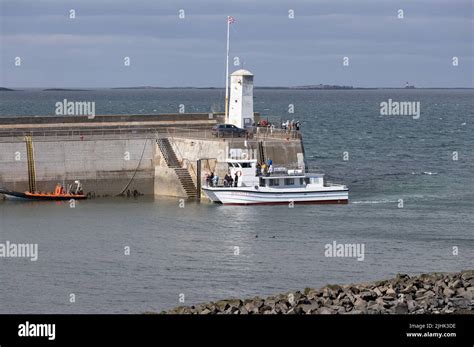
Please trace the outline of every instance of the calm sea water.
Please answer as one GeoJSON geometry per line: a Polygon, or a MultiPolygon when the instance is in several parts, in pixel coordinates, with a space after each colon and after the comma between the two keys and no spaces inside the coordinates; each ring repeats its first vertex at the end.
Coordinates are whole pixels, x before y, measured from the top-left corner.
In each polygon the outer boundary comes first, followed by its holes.
{"type": "MultiPolygon", "coordinates": [[[[267,295],[308,287],[319,287],[329,283],[347,283],[383,279],[401,272],[412,274],[435,271],[457,271],[474,267],[473,90],[377,90],[323,91],[256,90],[255,109],[274,122],[293,118],[301,120],[306,154],[309,162],[323,169],[331,181],[348,184],[351,203],[345,206],[243,207],[188,203],[180,209],[177,199],[99,199],[81,202],[73,210],[65,203],[22,203],[0,202],[0,242],[39,243],[39,259],[35,262],[25,259],[0,259],[0,313],[137,313],[171,308],[180,304],[179,295],[184,294],[186,304],[232,297],[267,295]],[[396,101],[420,101],[421,117],[415,120],[408,116],[380,116],[380,103],[389,99],[396,101]],[[365,261],[348,258],[328,258],[324,256],[325,245],[334,241],[341,243],[364,243],[365,261]],[[76,294],[76,303],[69,303],[70,293],[76,294]],[[288,114],[289,104],[294,105],[295,114],[288,114]],[[124,255],[124,247],[130,247],[130,255],[124,255]],[[398,208],[399,199],[403,199],[404,208],[398,208]],[[453,151],[458,153],[458,160],[453,160],[453,151]],[[453,256],[453,247],[458,247],[458,254],[453,256]],[[346,151],[350,160],[342,160],[346,151]]],[[[73,101],[96,101],[97,114],[177,112],[179,104],[184,104],[187,112],[207,112],[219,109],[224,94],[219,90],[99,90],[82,92],[52,92],[30,91],[0,93],[0,116],[53,114],[55,102],[65,99],[73,101]]]]}

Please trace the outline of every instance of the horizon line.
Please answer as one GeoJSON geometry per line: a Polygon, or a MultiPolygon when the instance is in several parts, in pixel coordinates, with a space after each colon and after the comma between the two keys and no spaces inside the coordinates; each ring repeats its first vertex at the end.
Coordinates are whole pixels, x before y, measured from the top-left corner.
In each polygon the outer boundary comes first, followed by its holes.
{"type": "MultiPolygon", "coordinates": [[[[333,85],[326,84],[322,85],[309,85],[287,86],[255,86],[254,89],[282,89],[305,90],[350,90],[373,89],[405,89],[409,90],[418,89],[474,89],[474,86],[468,87],[464,86],[448,87],[437,86],[435,87],[414,87],[410,88],[404,87],[390,87],[386,86],[366,87],[362,87],[346,85],[333,85]]],[[[44,87],[6,87],[0,86],[0,91],[18,91],[36,89],[41,89],[44,91],[82,91],[104,89],[134,89],[138,90],[153,89],[223,89],[224,91],[225,87],[217,87],[207,86],[203,87],[189,86],[173,86],[169,87],[153,86],[134,86],[104,87],[44,87]]]]}

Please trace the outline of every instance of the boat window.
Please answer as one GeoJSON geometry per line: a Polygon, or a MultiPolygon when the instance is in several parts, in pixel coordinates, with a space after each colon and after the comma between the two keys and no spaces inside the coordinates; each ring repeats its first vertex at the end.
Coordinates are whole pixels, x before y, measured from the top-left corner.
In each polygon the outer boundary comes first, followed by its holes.
{"type": "Polygon", "coordinates": [[[260,187],[264,187],[265,185],[265,181],[262,177],[261,179],[260,177],[259,182],[260,187]]]}
{"type": "Polygon", "coordinates": [[[244,168],[251,168],[251,163],[247,162],[245,163],[241,163],[241,167],[244,168]]]}
{"type": "Polygon", "coordinates": [[[285,178],[285,185],[293,185],[295,184],[294,179],[295,178],[285,178]]]}
{"type": "Polygon", "coordinates": [[[308,177],[304,178],[304,180],[305,184],[309,184],[310,183],[310,179],[311,178],[308,177]]]}
{"type": "Polygon", "coordinates": [[[279,186],[279,179],[270,179],[269,182],[269,186],[279,186]]]}
{"type": "Polygon", "coordinates": [[[303,185],[304,183],[304,178],[300,178],[300,185],[303,185]]]}

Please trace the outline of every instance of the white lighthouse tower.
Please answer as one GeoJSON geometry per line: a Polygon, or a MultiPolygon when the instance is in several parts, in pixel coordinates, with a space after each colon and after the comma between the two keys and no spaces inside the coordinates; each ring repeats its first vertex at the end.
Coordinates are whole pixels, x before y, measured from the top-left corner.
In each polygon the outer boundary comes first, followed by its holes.
{"type": "Polygon", "coordinates": [[[228,121],[229,123],[241,128],[252,125],[254,121],[253,102],[253,74],[246,70],[240,69],[231,74],[229,109],[229,117],[228,121]]]}

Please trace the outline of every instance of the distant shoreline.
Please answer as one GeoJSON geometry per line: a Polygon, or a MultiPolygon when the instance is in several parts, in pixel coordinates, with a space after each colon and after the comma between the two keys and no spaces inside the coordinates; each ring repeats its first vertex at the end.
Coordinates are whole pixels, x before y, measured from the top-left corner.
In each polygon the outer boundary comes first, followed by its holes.
{"type": "MultiPolygon", "coordinates": [[[[65,91],[68,92],[79,92],[101,90],[224,90],[224,88],[218,87],[114,87],[80,88],[36,88],[24,87],[15,89],[13,88],[0,87],[0,91],[12,92],[16,91],[35,90],[51,92],[65,91]]],[[[431,90],[474,90],[474,87],[419,87],[415,88],[395,87],[351,87],[339,86],[317,87],[307,87],[303,86],[299,87],[263,86],[260,87],[256,86],[254,90],[308,90],[343,90],[347,91],[356,90],[431,90]]]]}

